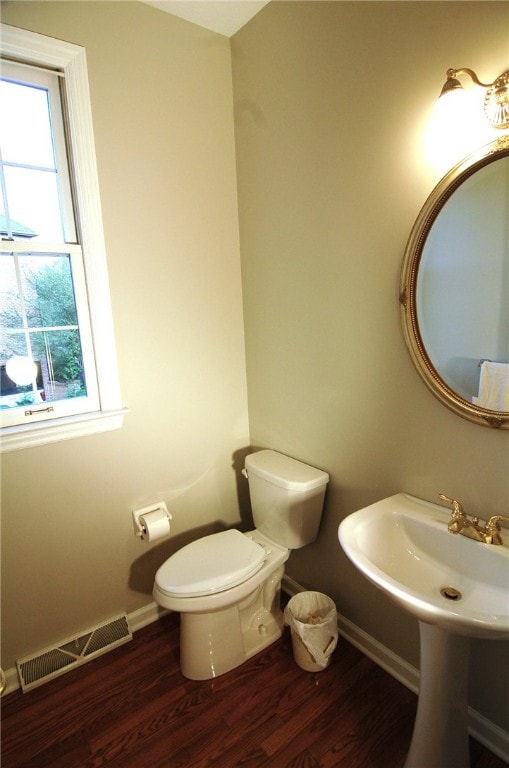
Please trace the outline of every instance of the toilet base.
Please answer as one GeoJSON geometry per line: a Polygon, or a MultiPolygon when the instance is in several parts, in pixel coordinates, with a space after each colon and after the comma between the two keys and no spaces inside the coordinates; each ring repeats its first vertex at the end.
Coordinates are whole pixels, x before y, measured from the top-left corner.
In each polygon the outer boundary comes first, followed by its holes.
{"type": "Polygon", "coordinates": [[[284,617],[280,607],[280,588],[284,570],[284,565],[272,573],[268,579],[256,588],[254,592],[238,604],[211,613],[181,613],[180,648],[180,664],[182,675],[193,680],[204,680],[216,677],[236,668],[280,638],[284,628],[284,617]]]}

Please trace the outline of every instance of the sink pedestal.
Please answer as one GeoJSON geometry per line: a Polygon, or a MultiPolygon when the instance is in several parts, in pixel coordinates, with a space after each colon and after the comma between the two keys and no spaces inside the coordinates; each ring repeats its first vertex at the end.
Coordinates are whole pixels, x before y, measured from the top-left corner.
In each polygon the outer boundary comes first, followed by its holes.
{"type": "Polygon", "coordinates": [[[469,755],[468,724],[468,701],[467,697],[468,677],[469,637],[454,635],[439,627],[419,621],[420,635],[420,684],[417,713],[410,748],[404,768],[468,768],[470,764],[469,755]]]}

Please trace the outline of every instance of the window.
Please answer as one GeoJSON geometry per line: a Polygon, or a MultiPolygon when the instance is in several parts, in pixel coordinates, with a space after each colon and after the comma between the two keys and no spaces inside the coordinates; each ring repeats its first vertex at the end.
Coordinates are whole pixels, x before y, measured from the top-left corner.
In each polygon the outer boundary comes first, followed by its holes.
{"type": "Polygon", "coordinates": [[[0,295],[0,415],[3,451],[120,427],[123,413],[120,400],[92,130],[85,57],[83,48],[2,25],[2,62],[0,84],[0,107],[3,117],[0,133],[0,295]]]}

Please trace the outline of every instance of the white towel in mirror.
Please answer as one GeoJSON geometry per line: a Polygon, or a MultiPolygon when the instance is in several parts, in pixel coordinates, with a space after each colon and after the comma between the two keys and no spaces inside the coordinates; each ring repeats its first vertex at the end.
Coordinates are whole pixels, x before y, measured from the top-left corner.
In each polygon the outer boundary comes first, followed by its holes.
{"type": "Polygon", "coordinates": [[[509,363],[500,363],[488,361],[484,361],[481,366],[479,389],[478,397],[473,398],[473,402],[479,406],[491,410],[509,412],[509,363]]]}

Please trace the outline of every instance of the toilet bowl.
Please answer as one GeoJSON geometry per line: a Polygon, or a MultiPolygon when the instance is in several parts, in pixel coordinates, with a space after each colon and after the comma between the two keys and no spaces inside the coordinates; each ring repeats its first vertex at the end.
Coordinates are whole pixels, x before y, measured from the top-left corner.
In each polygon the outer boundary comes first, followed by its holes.
{"type": "Polygon", "coordinates": [[[196,680],[210,679],[234,669],[278,639],[283,632],[284,618],[280,606],[280,592],[285,563],[292,549],[304,546],[316,538],[320,520],[328,474],[271,450],[264,450],[246,457],[244,474],[248,479],[254,519],[256,529],[246,533],[233,529],[203,537],[183,547],[163,563],[156,573],[153,594],[159,606],[181,613],[180,640],[180,666],[183,676],[196,680]]]}
{"type": "Polygon", "coordinates": [[[233,529],[202,538],[184,547],[164,563],[156,574],[153,596],[157,603],[163,607],[181,613],[180,640],[180,665],[182,674],[189,679],[202,680],[218,676],[237,667],[280,637],[284,626],[283,616],[279,607],[280,586],[284,571],[283,565],[289,557],[290,551],[271,542],[256,530],[245,534],[233,529]],[[185,571],[190,574],[195,564],[198,573],[184,585],[178,569],[186,560],[185,571]],[[204,566],[213,562],[211,579],[203,579],[204,566]],[[237,555],[234,567],[228,567],[228,553],[237,555]]]}

